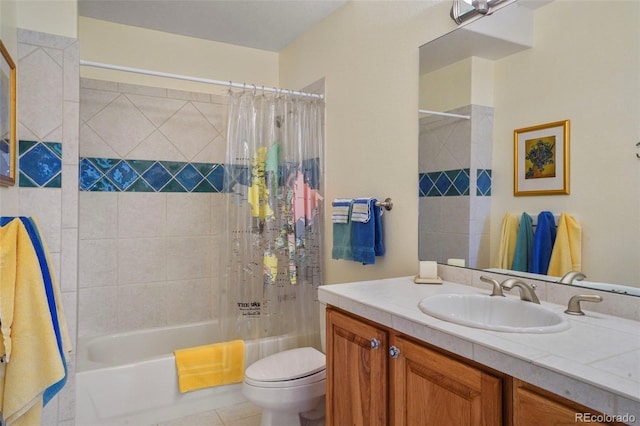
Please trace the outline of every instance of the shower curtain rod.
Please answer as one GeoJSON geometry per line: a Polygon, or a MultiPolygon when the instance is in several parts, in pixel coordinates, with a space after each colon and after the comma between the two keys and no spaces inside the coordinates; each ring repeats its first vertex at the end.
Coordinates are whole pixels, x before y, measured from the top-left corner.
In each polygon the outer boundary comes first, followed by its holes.
{"type": "Polygon", "coordinates": [[[451,117],[467,119],[471,119],[469,115],[464,115],[435,111],[420,109],[417,111],[420,113],[437,115],[451,117]]]}
{"type": "Polygon", "coordinates": [[[83,60],[80,60],[80,66],[86,66],[121,71],[148,75],[182,80],[222,86],[226,86],[230,88],[251,89],[274,93],[282,93],[299,96],[323,99],[323,95],[270,87],[258,86],[252,84],[238,83],[230,81],[225,81],[202,78],[189,76],[142,69],[109,64],[83,60]]]}

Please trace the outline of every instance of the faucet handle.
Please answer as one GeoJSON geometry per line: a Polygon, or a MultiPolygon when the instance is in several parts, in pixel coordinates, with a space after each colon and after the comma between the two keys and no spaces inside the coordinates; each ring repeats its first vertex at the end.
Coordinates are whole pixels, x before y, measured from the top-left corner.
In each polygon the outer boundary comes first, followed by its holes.
{"type": "Polygon", "coordinates": [[[586,278],[586,277],[582,272],[578,271],[568,271],[564,276],[560,278],[559,282],[561,283],[568,284],[572,284],[574,280],[576,280],[580,281],[586,278]]]}
{"type": "Polygon", "coordinates": [[[487,283],[492,284],[493,287],[491,296],[500,296],[505,297],[503,293],[502,287],[498,281],[492,278],[486,276],[482,276],[481,275],[480,280],[487,283]]]}
{"type": "Polygon", "coordinates": [[[514,287],[518,287],[520,291],[520,296],[521,300],[535,303],[540,304],[539,298],[537,296],[535,292],[536,284],[529,284],[516,278],[509,278],[502,282],[501,287],[505,290],[509,291],[514,287]]]}
{"type": "Polygon", "coordinates": [[[580,305],[580,301],[585,301],[597,303],[601,302],[604,299],[598,295],[574,295],[569,301],[567,310],[563,311],[567,314],[572,315],[585,315],[585,313],[581,310],[580,305]]]}

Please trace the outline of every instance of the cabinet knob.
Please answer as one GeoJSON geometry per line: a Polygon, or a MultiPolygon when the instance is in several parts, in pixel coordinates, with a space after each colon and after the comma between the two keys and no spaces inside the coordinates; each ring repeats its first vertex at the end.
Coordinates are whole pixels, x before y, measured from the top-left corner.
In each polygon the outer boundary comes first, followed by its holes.
{"type": "Polygon", "coordinates": [[[389,349],[389,355],[392,357],[390,358],[396,359],[400,354],[400,349],[394,346],[391,346],[389,349]]]}
{"type": "Polygon", "coordinates": [[[380,341],[378,339],[374,338],[373,337],[370,341],[370,345],[373,350],[374,350],[378,349],[380,345],[380,341]]]}

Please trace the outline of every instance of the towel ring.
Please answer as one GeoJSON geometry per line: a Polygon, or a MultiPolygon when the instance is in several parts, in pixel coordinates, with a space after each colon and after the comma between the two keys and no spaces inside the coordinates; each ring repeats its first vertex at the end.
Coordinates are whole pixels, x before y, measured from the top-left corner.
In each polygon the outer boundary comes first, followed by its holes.
{"type": "MultiPolygon", "coordinates": [[[[638,153],[636,153],[636,157],[640,159],[640,154],[638,153]]],[[[637,144],[636,142],[636,147],[640,147],[640,142],[638,142],[637,144]]]]}

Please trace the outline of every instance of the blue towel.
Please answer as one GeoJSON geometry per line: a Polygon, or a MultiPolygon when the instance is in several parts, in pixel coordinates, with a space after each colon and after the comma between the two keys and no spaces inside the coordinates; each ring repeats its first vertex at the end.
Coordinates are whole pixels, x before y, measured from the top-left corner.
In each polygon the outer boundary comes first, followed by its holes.
{"type": "MultiPolygon", "coordinates": [[[[45,390],[43,397],[43,405],[45,405],[62,389],[66,382],[68,373],[66,358],[63,347],[63,342],[60,328],[58,312],[56,304],[56,297],[54,292],[50,266],[49,266],[44,246],[35,222],[30,217],[18,217],[23,224],[30,238],[40,266],[51,319],[57,343],[58,350],[65,372],[64,377],[45,390]]],[[[12,217],[0,217],[0,226],[4,226],[16,218],[12,217]]]]}
{"type": "Polygon", "coordinates": [[[533,259],[532,255],[533,247],[533,236],[534,238],[533,230],[532,219],[528,214],[523,212],[521,217],[514,256],[513,263],[510,269],[517,271],[527,272],[531,271],[533,264],[533,259]]]}
{"type": "Polygon", "coordinates": [[[550,211],[543,211],[538,215],[538,219],[534,235],[533,248],[533,263],[531,272],[541,274],[546,274],[549,266],[552,251],[556,236],[556,228],[554,216],[550,211]]]}
{"type": "Polygon", "coordinates": [[[349,199],[336,199],[333,203],[333,211],[332,215],[333,229],[333,241],[332,258],[336,259],[353,260],[352,243],[351,239],[352,229],[352,223],[350,218],[353,200],[349,199]],[[343,213],[346,209],[346,215],[343,213]]]}
{"type": "Polygon", "coordinates": [[[375,264],[375,256],[383,256],[385,252],[383,241],[383,234],[381,217],[382,213],[381,207],[375,206],[377,200],[374,198],[360,198],[354,200],[352,214],[352,231],[351,235],[353,254],[353,260],[365,264],[375,264]]]}

